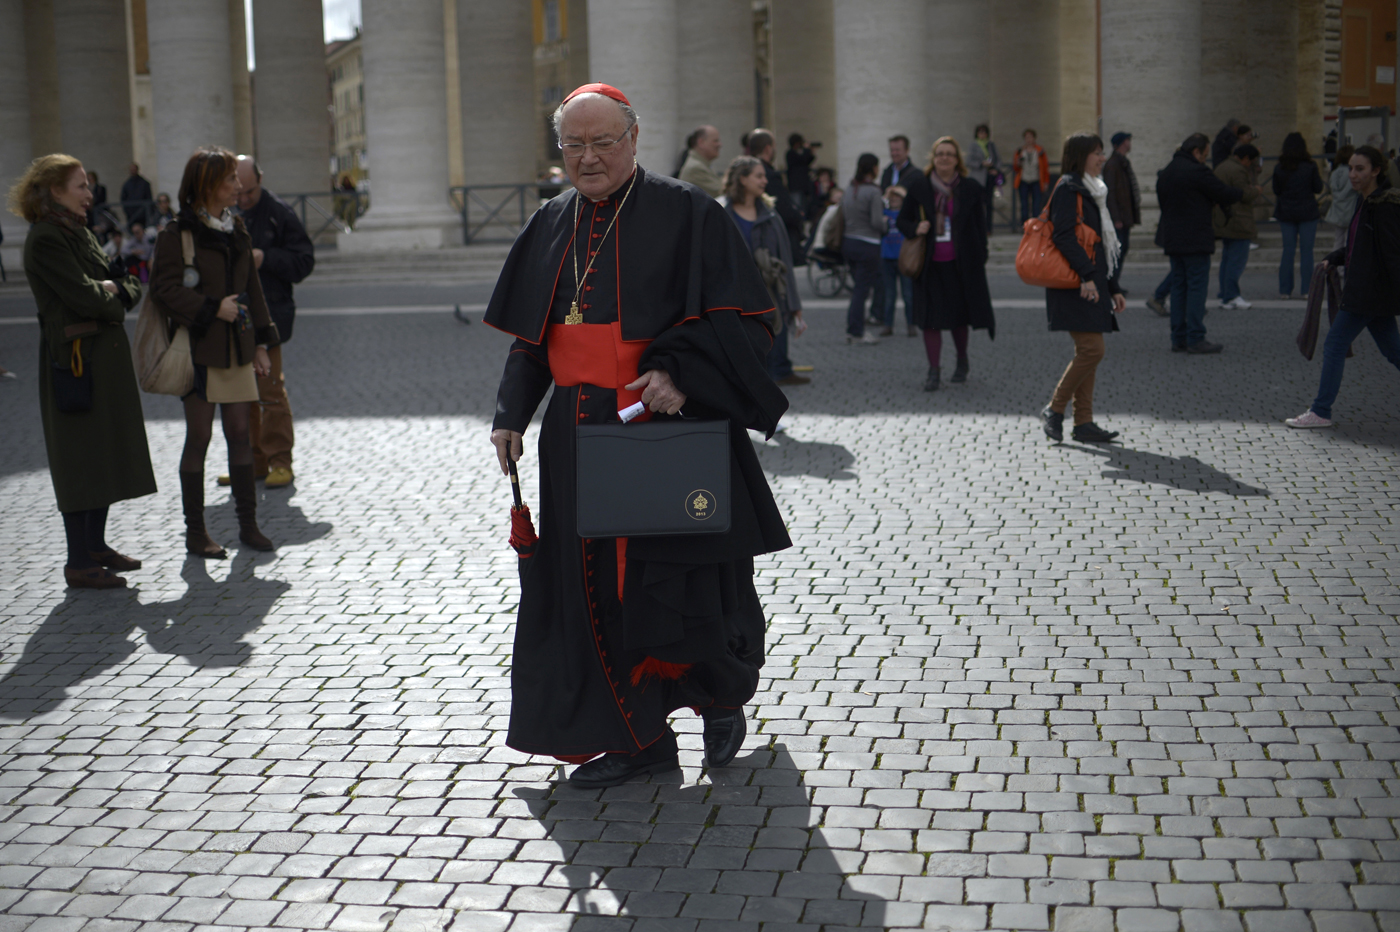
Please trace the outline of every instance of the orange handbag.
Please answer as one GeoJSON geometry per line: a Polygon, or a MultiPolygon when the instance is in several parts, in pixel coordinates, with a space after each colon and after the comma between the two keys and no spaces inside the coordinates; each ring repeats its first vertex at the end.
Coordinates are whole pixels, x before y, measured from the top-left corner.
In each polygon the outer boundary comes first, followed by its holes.
{"type": "MultiPolygon", "coordinates": [[[[1031,286],[1055,289],[1079,289],[1081,282],[1080,277],[1070,266],[1068,261],[1052,241],[1053,226],[1048,219],[1050,198],[1046,198],[1046,205],[1039,216],[1025,220],[1023,236],[1016,255],[1015,269],[1022,281],[1031,286]]],[[[1095,245],[1101,238],[1083,222],[1083,199],[1081,194],[1077,196],[1076,238],[1092,261],[1095,254],[1095,245]]]]}

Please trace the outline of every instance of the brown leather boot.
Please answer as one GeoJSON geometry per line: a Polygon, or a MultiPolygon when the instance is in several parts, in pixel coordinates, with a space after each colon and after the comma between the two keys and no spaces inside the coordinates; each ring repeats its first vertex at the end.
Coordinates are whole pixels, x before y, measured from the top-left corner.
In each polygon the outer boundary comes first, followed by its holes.
{"type": "Polygon", "coordinates": [[[240,528],[240,540],[252,549],[262,551],[274,551],[274,545],[259,529],[256,522],[256,489],[253,465],[230,466],[230,486],[235,502],[235,508],[240,528]]]}
{"type": "Polygon", "coordinates": [[[183,471],[179,473],[181,485],[183,508],[186,526],[186,548],[189,553],[206,558],[225,559],[228,555],[225,549],[211,539],[206,529],[204,519],[204,502],[203,471],[183,471]]]}

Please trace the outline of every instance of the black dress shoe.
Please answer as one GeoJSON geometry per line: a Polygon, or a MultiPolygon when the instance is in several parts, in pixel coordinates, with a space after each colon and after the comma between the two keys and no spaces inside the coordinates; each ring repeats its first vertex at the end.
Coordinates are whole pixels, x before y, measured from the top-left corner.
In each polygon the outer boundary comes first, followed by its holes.
{"type": "Polygon", "coordinates": [[[1202,340],[1186,347],[1187,354],[1219,354],[1223,349],[1223,345],[1205,340],[1202,340]]]}
{"type": "Polygon", "coordinates": [[[1108,431],[1098,426],[1093,422],[1088,422],[1081,424],[1075,425],[1071,436],[1076,442],[1093,443],[1110,442],[1120,434],[1116,431],[1108,431]]]}
{"type": "Polygon", "coordinates": [[[708,766],[713,767],[725,767],[731,762],[740,750],[747,733],[744,710],[740,708],[735,710],[731,714],[719,717],[705,717],[703,739],[708,766]]]}
{"type": "Polygon", "coordinates": [[[679,769],[678,749],[674,733],[668,730],[651,745],[636,754],[610,753],[577,767],[569,777],[570,784],[583,789],[606,788],[623,784],[638,776],[663,773],[679,769]]]}
{"type": "Polygon", "coordinates": [[[1057,442],[1063,442],[1063,425],[1064,417],[1063,413],[1056,413],[1048,405],[1040,414],[1044,431],[1048,439],[1057,442]]]}
{"type": "Polygon", "coordinates": [[[964,358],[958,360],[953,374],[949,380],[953,383],[965,383],[969,370],[969,363],[968,359],[964,358]]]}
{"type": "Polygon", "coordinates": [[[927,378],[923,386],[923,391],[934,391],[939,389],[940,385],[940,369],[937,367],[930,367],[927,378]]]}

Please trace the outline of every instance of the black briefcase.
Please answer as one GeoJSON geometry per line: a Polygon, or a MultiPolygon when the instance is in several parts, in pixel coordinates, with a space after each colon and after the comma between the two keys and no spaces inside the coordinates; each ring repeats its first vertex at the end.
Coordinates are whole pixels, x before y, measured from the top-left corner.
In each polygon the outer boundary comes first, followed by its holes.
{"type": "Polygon", "coordinates": [[[580,425],[577,429],[577,530],[580,537],[593,538],[727,533],[731,524],[729,425],[728,420],[682,420],[624,424],[580,425]]]}

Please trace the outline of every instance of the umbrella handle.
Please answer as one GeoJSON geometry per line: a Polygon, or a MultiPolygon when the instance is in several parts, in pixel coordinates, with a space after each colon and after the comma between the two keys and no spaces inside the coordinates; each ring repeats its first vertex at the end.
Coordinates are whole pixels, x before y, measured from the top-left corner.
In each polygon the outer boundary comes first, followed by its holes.
{"type": "Polygon", "coordinates": [[[508,452],[506,457],[514,500],[514,509],[518,511],[524,507],[521,495],[519,479],[516,464],[510,456],[508,452]]]}

